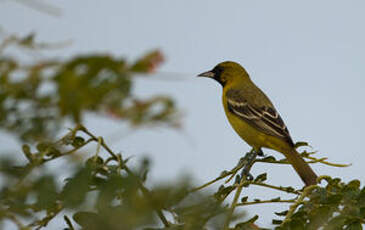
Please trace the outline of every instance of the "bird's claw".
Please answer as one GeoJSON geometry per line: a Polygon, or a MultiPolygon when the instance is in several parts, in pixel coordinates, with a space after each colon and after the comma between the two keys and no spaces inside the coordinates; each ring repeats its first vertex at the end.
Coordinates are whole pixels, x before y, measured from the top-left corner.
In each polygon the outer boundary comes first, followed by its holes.
{"type": "Polygon", "coordinates": [[[268,154],[261,154],[263,155],[258,155],[258,157],[263,158],[265,158],[269,156],[268,154]]]}
{"type": "Polygon", "coordinates": [[[257,149],[259,150],[255,150],[257,154],[257,156],[264,157],[265,157],[265,155],[262,150],[263,149],[257,149]]]}
{"type": "Polygon", "coordinates": [[[246,178],[248,181],[252,181],[254,178],[252,174],[250,173],[249,172],[246,176],[246,178]]]}
{"type": "Polygon", "coordinates": [[[262,150],[263,149],[258,149],[260,150],[252,150],[255,151],[255,152],[258,157],[265,158],[269,156],[270,155],[265,154],[262,150]]]}
{"type": "Polygon", "coordinates": [[[249,172],[249,168],[245,166],[242,170],[241,174],[241,178],[244,178],[250,181],[254,179],[253,175],[249,172]]]}

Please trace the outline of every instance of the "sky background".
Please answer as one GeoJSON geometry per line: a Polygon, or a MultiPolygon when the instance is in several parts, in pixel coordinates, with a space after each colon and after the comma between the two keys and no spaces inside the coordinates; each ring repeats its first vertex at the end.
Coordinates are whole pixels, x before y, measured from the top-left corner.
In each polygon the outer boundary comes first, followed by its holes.
{"type": "MultiPolygon", "coordinates": [[[[251,149],[234,132],[226,119],[221,102],[221,87],[214,81],[194,77],[199,73],[211,69],[219,62],[229,60],[239,62],[246,68],[254,82],[270,97],[287,125],[294,141],[308,141],[321,157],[328,157],[331,162],[352,163],[349,168],[335,168],[313,165],[314,170],[320,175],[329,175],[342,178],[347,181],[357,178],[364,184],[365,178],[364,168],[365,156],[363,145],[364,141],[365,55],[365,2],[352,0],[295,1],[289,0],[263,1],[236,0],[228,1],[215,0],[207,1],[186,0],[182,1],[161,0],[87,1],[48,1],[63,10],[61,17],[53,17],[30,9],[10,0],[0,0],[0,24],[6,32],[21,35],[36,31],[38,41],[57,42],[72,40],[72,45],[48,54],[53,57],[67,58],[77,53],[107,53],[126,57],[132,60],[157,47],[166,55],[166,61],[159,70],[163,73],[149,78],[138,78],[134,93],[142,97],[158,94],[171,95],[176,101],[183,114],[183,130],[174,130],[162,128],[133,131],[120,121],[101,120],[94,116],[88,116],[87,125],[96,135],[104,136],[112,148],[134,158],[136,162],[144,156],[150,156],[153,160],[151,179],[158,182],[172,180],[182,174],[195,175],[194,184],[199,185],[218,176],[221,171],[232,168],[241,156],[251,149]]],[[[255,175],[268,171],[269,183],[302,186],[302,182],[289,166],[270,166],[257,163],[251,172],[255,175]]],[[[283,211],[283,205],[262,205],[246,208],[249,214],[261,213],[260,224],[269,227],[273,211],[283,211]]],[[[248,195],[254,194],[262,198],[272,198],[276,195],[260,187],[242,191],[248,195]]],[[[9,142],[9,136],[0,134],[0,147],[9,142]]],[[[279,157],[278,153],[264,151],[279,157]]]]}

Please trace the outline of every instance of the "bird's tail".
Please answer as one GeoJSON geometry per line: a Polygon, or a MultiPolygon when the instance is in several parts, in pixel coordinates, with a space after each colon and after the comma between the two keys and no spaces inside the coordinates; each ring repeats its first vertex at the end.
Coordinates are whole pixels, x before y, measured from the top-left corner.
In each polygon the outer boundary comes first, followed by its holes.
{"type": "Polygon", "coordinates": [[[294,168],[295,170],[301,178],[303,182],[304,182],[306,186],[318,184],[316,183],[317,176],[311,168],[304,160],[294,148],[293,148],[285,154],[286,157],[289,162],[294,168]]]}

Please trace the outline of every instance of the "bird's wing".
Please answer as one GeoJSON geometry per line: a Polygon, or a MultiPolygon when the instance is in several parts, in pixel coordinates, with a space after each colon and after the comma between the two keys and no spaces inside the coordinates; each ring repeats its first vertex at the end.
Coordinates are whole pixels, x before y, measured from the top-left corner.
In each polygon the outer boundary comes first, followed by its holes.
{"type": "Polygon", "coordinates": [[[278,137],[293,145],[293,142],[291,138],[288,130],[282,119],[279,114],[274,107],[268,106],[257,106],[250,104],[238,90],[230,90],[226,92],[228,110],[232,113],[252,126],[262,132],[269,135],[278,137]]]}

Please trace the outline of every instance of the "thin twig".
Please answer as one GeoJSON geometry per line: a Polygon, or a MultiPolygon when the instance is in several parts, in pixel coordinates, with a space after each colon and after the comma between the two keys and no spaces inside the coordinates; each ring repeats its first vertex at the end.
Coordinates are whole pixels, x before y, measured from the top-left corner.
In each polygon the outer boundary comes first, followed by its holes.
{"type": "Polygon", "coordinates": [[[250,182],[250,184],[264,187],[273,189],[283,191],[289,193],[296,194],[298,195],[302,193],[296,190],[289,190],[288,187],[277,186],[271,185],[265,183],[259,182],[250,182]]]}
{"type": "Polygon", "coordinates": [[[227,177],[228,176],[232,174],[232,172],[227,172],[216,178],[198,187],[192,189],[188,192],[195,192],[202,189],[207,187],[212,184],[222,179],[227,177]]]}
{"type": "MultiPolygon", "coordinates": [[[[309,156],[303,156],[303,158],[305,158],[309,160],[310,161],[306,161],[306,163],[311,164],[320,163],[331,166],[336,167],[348,167],[352,165],[350,164],[344,164],[332,163],[325,160],[329,159],[325,157],[323,158],[318,158],[312,157],[308,155],[309,156]]],[[[291,164],[286,160],[288,159],[283,159],[279,160],[269,161],[265,159],[256,159],[255,162],[267,163],[274,164],[291,164]]]]}
{"type": "Polygon", "coordinates": [[[244,158],[241,158],[236,166],[230,171],[232,175],[225,181],[225,183],[229,183],[234,177],[237,173],[238,171],[244,167],[246,162],[245,162],[244,158]]]}
{"type": "Polygon", "coordinates": [[[98,138],[97,145],[95,156],[99,156],[101,144],[103,141],[102,137],[98,137],[97,140],[98,138]]]}
{"type": "Polygon", "coordinates": [[[237,206],[243,206],[259,204],[270,203],[293,203],[297,200],[295,199],[290,199],[286,200],[264,200],[247,202],[239,203],[238,202],[237,206]]]}
{"type": "Polygon", "coordinates": [[[224,225],[224,230],[228,230],[229,229],[229,225],[238,202],[238,200],[242,191],[242,189],[249,175],[250,170],[255,162],[255,160],[257,156],[257,153],[253,148],[249,153],[248,152],[242,160],[242,163],[240,159],[239,165],[244,165],[244,168],[241,175],[240,182],[237,186],[235,195],[231,205],[230,211],[229,209],[224,225]]]}
{"type": "Polygon", "coordinates": [[[70,230],[75,230],[70,219],[65,215],[64,214],[64,219],[70,230]]]}
{"type": "Polygon", "coordinates": [[[282,227],[283,225],[283,224],[289,221],[297,208],[298,208],[299,205],[302,204],[306,196],[314,189],[318,187],[317,185],[313,185],[306,187],[300,196],[296,199],[295,203],[291,205],[285,218],[281,225],[282,227]]]}
{"type": "Polygon", "coordinates": [[[60,203],[58,203],[55,208],[55,209],[50,212],[47,211],[47,215],[42,219],[41,220],[37,220],[29,224],[28,227],[36,227],[36,226],[38,227],[34,229],[36,230],[40,230],[42,228],[47,226],[50,221],[62,211],[63,207],[60,203]]]}
{"type": "Polygon", "coordinates": [[[85,146],[91,142],[95,140],[92,139],[88,139],[79,146],[75,147],[75,148],[64,153],[59,155],[52,156],[51,158],[45,159],[40,163],[44,163],[58,158],[61,157],[72,154],[73,153],[77,151],[85,146]]]}
{"type": "MultiPolygon", "coordinates": [[[[116,154],[106,145],[104,140],[102,138],[98,138],[89,131],[83,126],[82,125],[78,125],[77,129],[85,133],[90,136],[93,140],[98,142],[122,167],[129,175],[135,178],[142,192],[147,198],[151,198],[151,194],[149,190],[144,186],[139,177],[134,174],[125,164],[122,158],[121,154],[116,154]]],[[[156,209],[155,211],[165,227],[169,227],[170,225],[163,213],[162,210],[156,209]]]]}
{"type": "Polygon", "coordinates": [[[202,189],[207,187],[212,184],[220,180],[229,176],[231,176],[224,182],[226,183],[230,182],[234,177],[240,169],[242,169],[245,165],[245,157],[242,157],[239,161],[237,165],[229,171],[225,171],[218,177],[198,187],[191,189],[190,192],[195,192],[202,189]]]}
{"type": "Polygon", "coordinates": [[[230,229],[229,228],[229,224],[231,220],[235,209],[238,204],[237,204],[239,196],[240,196],[243,186],[243,185],[246,180],[246,178],[242,178],[239,184],[238,184],[236,192],[233,200],[232,203],[231,207],[227,215],[224,226],[224,230],[230,229]]]}
{"type": "MultiPolygon", "coordinates": [[[[36,167],[41,165],[45,163],[64,156],[69,155],[84,147],[84,146],[93,141],[93,139],[88,139],[88,140],[82,143],[81,145],[62,154],[56,155],[54,155],[50,158],[45,159],[43,158],[39,161],[30,161],[26,166],[28,171],[29,172],[20,177],[20,178],[14,186],[15,186],[15,188],[20,186],[23,182],[30,174],[31,171],[36,167]]],[[[61,140],[67,137],[70,134],[68,134],[61,138],[61,140]]],[[[29,157],[25,154],[27,158],[29,157]]]]}
{"type": "Polygon", "coordinates": [[[303,157],[311,160],[313,160],[308,162],[309,163],[318,163],[316,162],[331,166],[336,167],[348,167],[352,165],[350,164],[344,164],[332,163],[327,161],[326,162],[327,158],[322,158],[318,159],[314,157],[308,156],[303,157]]]}
{"type": "MultiPolygon", "coordinates": [[[[78,125],[77,128],[77,130],[79,130],[90,136],[94,141],[99,142],[99,141],[98,137],[97,137],[87,130],[84,126],[80,125],[78,125]]],[[[105,144],[103,139],[101,137],[100,142],[101,146],[116,160],[118,159],[117,155],[105,144]]]]}
{"type": "Polygon", "coordinates": [[[268,161],[264,159],[257,159],[256,158],[255,163],[258,162],[264,163],[275,164],[290,164],[289,162],[283,159],[283,160],[276,161],[278,160],[272,161],[268,161]]]}

